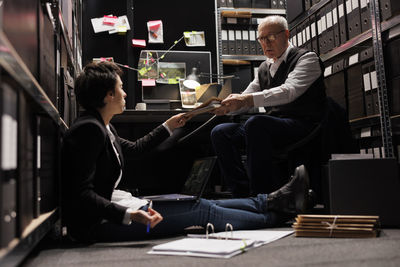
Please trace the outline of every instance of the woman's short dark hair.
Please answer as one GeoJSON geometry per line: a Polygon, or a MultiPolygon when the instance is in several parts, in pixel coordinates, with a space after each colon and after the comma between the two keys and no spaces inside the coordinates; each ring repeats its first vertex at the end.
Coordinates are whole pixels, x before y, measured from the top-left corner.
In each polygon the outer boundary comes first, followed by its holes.
{"type": "Polygon", "coordinates": [[[105,97],[109,91],[115,92],[115,88],[117,80],[117,75],[122,76],[123,72],[117,65],[111,62],[104,61],[102,62],[94,62],[86,65],[81,73],[78,77],[75,82],[75,92],[78,102],[81,106],[87,110],[100,108],[105,105],[104,100],[105,97]]]}

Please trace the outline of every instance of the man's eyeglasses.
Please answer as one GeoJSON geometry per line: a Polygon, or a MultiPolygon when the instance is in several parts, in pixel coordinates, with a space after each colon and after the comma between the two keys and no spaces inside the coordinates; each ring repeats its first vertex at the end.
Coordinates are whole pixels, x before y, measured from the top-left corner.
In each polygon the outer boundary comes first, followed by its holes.
{"type": "Polygon", "coordinates": [[[260,42],[264,42],[264,43],[268,41],[270,42],[274,42],[277,38],[277,35],[285,31],[286,30],[282,30],[277,33],[272,33],[265,36],[256,37],[258,38],[256,39],[260,42]]]}

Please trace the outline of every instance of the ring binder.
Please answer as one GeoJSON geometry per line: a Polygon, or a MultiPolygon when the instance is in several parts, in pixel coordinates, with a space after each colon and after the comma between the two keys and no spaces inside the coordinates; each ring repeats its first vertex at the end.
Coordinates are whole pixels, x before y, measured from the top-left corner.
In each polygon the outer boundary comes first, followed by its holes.
{"type": "Polygon", "coordinates": [[[233,256],[244,252],[249,249],[261,246],[294,233],[292,231],[261,230],[233,231],[233,226],[229,223],[225,224],[225,232],[214,233],[214,226],[212,223],[208,223],[206,227],[206,235],[190,234],[185,238],[155,246],[147,253],[150,254],[169,255],[192,256],[218,258],[229,258],[233,256]],[[229,232],[231,235],[229,238],[229,232]]]}
{"type": "Polygon", "coordinates": [[[227,223],[225,227],[225,234],[226,234],[225,238],[227,241],[228,237],[228,231],[230,228],[231,237],[229,238],[233,238],[233,226],[229,223],[227,223]]]}
{"type": "Polygon", "coordinates": [[[209,223],[208,223],[206,227],[206,239],[210,238],[209,237],[209,229],[211,226],[212,233],[216,233],[214,232],[214,228],[213,224],[209,223]]]}

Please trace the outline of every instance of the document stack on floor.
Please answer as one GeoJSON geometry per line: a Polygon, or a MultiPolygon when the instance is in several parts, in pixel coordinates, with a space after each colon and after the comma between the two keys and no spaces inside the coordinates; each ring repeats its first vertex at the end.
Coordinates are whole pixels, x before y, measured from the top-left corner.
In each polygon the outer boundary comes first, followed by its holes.
{"type": "Polygon", "coordinates": [[[293,223],[292,227],[294,228],[296,237],[333,237],[356,238],[361,238],[378,237],[380,229],[379,216],[367,216],[345,215],[303,215],[299,214],[296,218],[296,222],[293,223]]]}

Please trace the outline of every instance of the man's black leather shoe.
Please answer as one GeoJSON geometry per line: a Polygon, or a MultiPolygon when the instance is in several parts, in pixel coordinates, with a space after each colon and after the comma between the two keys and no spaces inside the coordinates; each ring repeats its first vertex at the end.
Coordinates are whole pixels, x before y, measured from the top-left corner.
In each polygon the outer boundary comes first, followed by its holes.
{"type": "Polygon", "coordinates": [[[279,189],[267,195],[267,210],[282,212],[293,214],[303,213],[307,207],[309,184],[309,177],[306,168],[302,165],[296,168],[294,173],[290,181],[279,189]]]}

